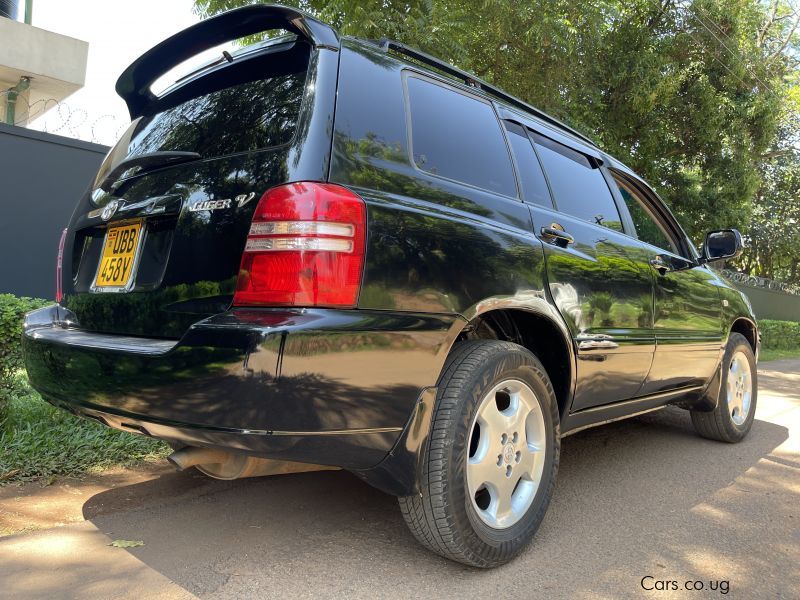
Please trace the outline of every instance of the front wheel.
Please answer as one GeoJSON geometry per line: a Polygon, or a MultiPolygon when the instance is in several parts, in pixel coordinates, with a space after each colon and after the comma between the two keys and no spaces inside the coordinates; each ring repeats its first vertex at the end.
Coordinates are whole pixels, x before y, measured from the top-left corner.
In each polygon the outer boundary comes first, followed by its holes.
{"type": "Polygon", "coordinates": [[[555,395],[548,376],[538,359],[526,349],[516,344],[494,340],[462,342],[452,351],[441,376],[429,439],[422,464],[419,495],[399,499],[401,510],[409,527],[419,542],[440,555],[472,566],[493,567],[505,563],[521,552],[533,537],[543,518],[553,492],[560,451],[558,410],[555,395]]]}
{"type": "Polygon", "coordinates": [[[746,338],[738,333],[731,333],[721,365],[721,385],[716,407],[712,412],[705,412],[693,410],[690,413],[693,426],[700,435],[709,439],[733,443],[741,441],[751,429],[755,414],[758,392],[756,363],[752,348],[746,338]]]}

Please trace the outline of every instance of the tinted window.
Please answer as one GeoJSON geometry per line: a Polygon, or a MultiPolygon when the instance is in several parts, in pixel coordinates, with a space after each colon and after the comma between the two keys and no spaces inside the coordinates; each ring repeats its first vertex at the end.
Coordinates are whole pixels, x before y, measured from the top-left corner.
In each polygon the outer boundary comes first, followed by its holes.
{"type": "Polygon", "coordinates": [[[114,166],[125,158],[160,151],[187,151],[200,153],[203,158],[216,157],[273,147],[289,142],[294,136],[307,74],[307,52],[301,48],[295,52],[283,52],[276,56],[267,55],[256,60],[252,66],[247,62],[229,67],[176,90],[173,94],[181,97],[160,111],[134,120],[104,162],[98,175],[98,182],[114,166]],[[253,80],[256,74],[262,78],[253,80]]]}
{"type": "Polygon", "coordinates": [[[516,187],[509,154],[495,112],[489,104],[451,89],[414,77],[407,78],[411,118],[413,159],[419,168],[433,174],[510,196],[516,196],[516,187]]]}
{"type": "Polygon", "coordinates": [[[525,129],[516,123],[507,122],[506,127],[509,132],[509,139],[517,166],[523,189],[523,197],[526,201],[550,208],[553,206],[546,180],[541,166],[525,129]]]}
{"type": "Polygon", "coordinates": [[[379,59],[342,48],[335,116],[337,138],[341,137],[343,141],[336,140],[334,151],[341,152],[343,160],[351,161],[352,142],[359,139],[358,152],[379,158],[408,163],[406,111],[402,82],[394,70],[374,67],[379,59]]]}
{"type": "Polygon", "coordinates": [[[552,188],[558,210],[581,219],[622,232],[621,219],[610,191],[600,170],[594,167],[587,156],[541,135],[533,133],[537,148],[552,188]]]}
{"type": "Polygon", "coordinates": [[[633,221],[639,239],[658,248],[667,249],[677,254],[678,252],[675,244],[659,223],[652,215],[648,209],[646,203],[635,189],[635,188],[618,178],[614,177],[621,195],[627,207],[633,221]]]}
{"type": "Polygon", "coordinates": [[[180,150],[199,151],[205,158],[275,146],[291,141],[299,112],[306,72],[266,78],[230,87],[195,98],[151,117],[141,118],[129,143],[129,156],[164,150],[180,150]]]}

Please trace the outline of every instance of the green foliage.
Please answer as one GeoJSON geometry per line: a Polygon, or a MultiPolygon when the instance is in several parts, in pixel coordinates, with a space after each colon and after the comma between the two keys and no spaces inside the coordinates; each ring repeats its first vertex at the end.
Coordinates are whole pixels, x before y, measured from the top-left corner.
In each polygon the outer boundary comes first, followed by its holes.
{"type": "Polygon", "coordinates": [[[45,402],[29,386],[23,372],[19,371],[11,377],[8,388],[9,412],[3,430],[0,434],[0,485],[9,482],[56,475],[75,475],[116,465],[132,464],[145,459],[160,458],[169,453],[168,445],[153,439],[114,430],[94,422],[78,418],[45,402]]]}
{"type": "MultiPolygon", "coordinates": [[[[795,16],[786,0],[766,3],[755,0],[650,0],[582,2],[567,0],[518,2],[510,0],[362,0],[302,0],[292,3],[339,28],[342,34],[371,38],[389,37],[413,45],[470,71],[594,136],[600,145],[644,176],[672,207],[697,243],[708,229],[735,226],[745,230],[751,222],[752,205],[760,187],[765,159],[772,150],[778,124],[784,121],[800,95],[797,91],[798,35],[795,16]]],[[[196,11],[205,17],[251,2],[247,0],[195,0],[196,11]]]]}
{"type": "Polygon", "coordinates": [[[794,350],[800,352],[800,322],[796,322],[773,320],[760,320],[759,327],[761,332],[762,350],[794,350]]]}
{"type": "Polygon", "coordinates": [[[788,349],[784,350],[766,349],[762,349],[759,358],[759,363],[769,362],[769,361],[785,359],[796,359],[800,358],[800,348],[788,349]]]}
{"type": "Polygon", "coordinates": [[[0,294],[0,426],[3,421],[7,411],[8,399],[12,391],[12,382],[14,373],[22,367],[21,343],[22,329],[22,323],[25,313],[45,305],[48,301],[30,298],[22,298],[9,294],[0,294]]]}
{"type": "Polygon", "coordinates": [[[780,128],[778,144],[762,167],[762,182],[758,191],[747,239],[747,250],[739,264],[746,273],[791,284],[800,284],[800,145],[800,110],[793,115],[790,121],[780,128]]]}
{"type": "Polygon", "coordinates": [[[162,456],[169,452],[167,446],[154,440],[117,431],[71,415],[44,402],[30,386],[22,368],[21,338],[24,313],[49,304],[46,300],[18,297],[4,293],[0,297],[0,484],[42,476],[79,474],[91,469],[137,462],[145,458],[162,456]]]}

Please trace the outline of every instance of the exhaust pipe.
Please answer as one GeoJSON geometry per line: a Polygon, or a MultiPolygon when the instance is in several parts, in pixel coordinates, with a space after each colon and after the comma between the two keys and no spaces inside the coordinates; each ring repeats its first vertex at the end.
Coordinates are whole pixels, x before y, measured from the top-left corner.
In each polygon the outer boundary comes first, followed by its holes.
{"type": "Polygon", "coordinates": [[[166,458],[179,471],[194,467],[208,476],[216,479],[229,480],[251,477],[329,470],[339,470],[339,467],[268,459],[232,453],[217,449],[187,446],[174,452],[166,458]]]}
{"type": "Polygon", "coordinates": [[[178,471],[182,471],[194,466],[205,464],[212,464],[216,465],[224,463],[231,459],[231,454],[224,451],[210,448],[193,447],[189,446],[176,451],[166,458],[178,471]]]}

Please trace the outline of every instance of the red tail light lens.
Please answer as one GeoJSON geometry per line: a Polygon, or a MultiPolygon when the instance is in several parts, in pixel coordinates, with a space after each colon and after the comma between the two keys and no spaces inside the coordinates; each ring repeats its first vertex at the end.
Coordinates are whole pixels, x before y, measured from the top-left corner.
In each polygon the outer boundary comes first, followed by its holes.
{"type": "Polygon", "coordinates": [[[366,210],[363,200],[348,189],[332,184],[300,182],[274,188],[265,193],[256,207],[241,264],[234,299],[235,306],[313,306],[354,307],[358,300],[364,263],[366,230],[366,210]]]}
{"type": "Polygon", "coordinates": [[[63,268],[63,258],[65,242],[67,234],[67,229],[64,229],[61,234],[58,249],[56,269],[56,288],[55,299],[57,303],[61,302],[63,298],[62,278],[63,268]]]}

